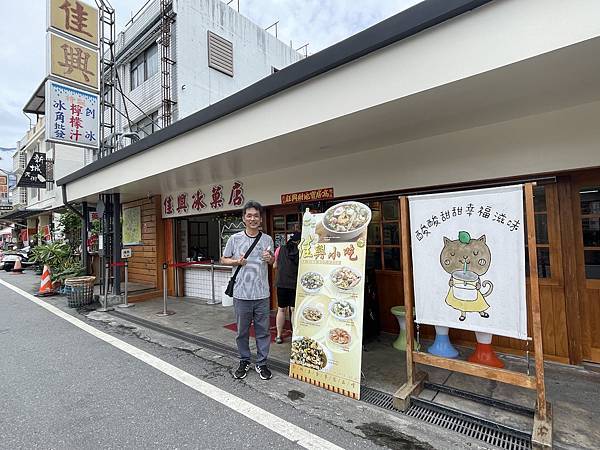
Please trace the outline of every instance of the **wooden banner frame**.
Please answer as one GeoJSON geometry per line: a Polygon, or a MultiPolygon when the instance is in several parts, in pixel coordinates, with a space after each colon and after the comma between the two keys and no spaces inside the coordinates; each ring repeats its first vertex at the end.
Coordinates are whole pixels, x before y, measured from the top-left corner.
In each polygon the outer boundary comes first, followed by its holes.
{"type": "Polygon", "coordinates": [[[437,356],[414,349],[414,327],[413,320],[414,298],[414,288],[412,274],[411,236],[408,197],[400,196],[400,209],[402,236],[402,253],[403,283],[406,329],[406,359],[407,381],[394,395],[394,406],[405,412],[410,406],[410,397],[418,395],[423,390],[423,384],[427,377],[426,373],[416,371],[416,363],[422,364],[535,390],[537,395],[532,436],[533,448],[552,448],[552,414],[551,405],[546,399],[544,375],[544,362],[541,323],[540,301],[533,191],[534,183],[525,183],[524,188],[530,275],[530,297],[533,335],[535,355],[535,376],[460,360],[455,360],[437,356]]]}

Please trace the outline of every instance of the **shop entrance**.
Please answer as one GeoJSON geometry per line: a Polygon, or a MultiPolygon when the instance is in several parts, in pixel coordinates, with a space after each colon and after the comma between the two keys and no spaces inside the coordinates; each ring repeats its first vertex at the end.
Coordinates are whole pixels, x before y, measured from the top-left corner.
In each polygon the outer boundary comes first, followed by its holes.
{"type": "Polygon", "coordinates": [[[275,209],[271,212],[271,219],[270,224],[275,247],[276,248],[286,243],[288,239],[294,231],[301,231],[301,223],[302,213],[298,211],[298,206],[294,207],[287,207],[275,209]]]}
{"type": "Polygon", "coordinates": [[[374,274],[377,297],[377,306],[380,330],[384,332],[395,334],[399,328],[397,319],[390,311],[395,306],[400,306],[404,304],[403,297],[401,263],[401,243],[399,202],[397,198],[366,201],[372,212],[372,220],[368,228],[366,272],[374,274]]]}
{"type": "Polygon", "coordinates": [[[574,178],[573,191],[576,214],[575,220],[576,228],[575,232],[578,263],[578,270],[584,272],[579,274],[578,279],[584,279],[584,294],[581,301],[582,350],[584,360],[600,364],[600,175],[597,171],[574,178]]]}
{"type": "MultiPolygon", "coordinates": [[[[269,216],[269,223],[270,229],[268,230],[274,241],[275,249],[285,244],[290,236],[296,231],[301,231],[301,225],[302,216],[299,205],[285,207],[271,208],[269,216]]],[[[271,305],[272,309],[277,309],[277,290],[275,286],[275,271],[273,270],[271,278],[271,305]]]]}

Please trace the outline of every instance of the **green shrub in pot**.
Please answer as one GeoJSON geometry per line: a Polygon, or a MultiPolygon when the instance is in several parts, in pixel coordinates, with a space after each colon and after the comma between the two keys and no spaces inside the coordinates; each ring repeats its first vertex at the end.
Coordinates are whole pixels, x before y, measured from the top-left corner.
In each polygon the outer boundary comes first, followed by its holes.
{"type": "Polygon", "coordinates": [[[42,244],[35,247],[31,250],[32,257],[31,261],[38,263],[42,266],[46,265],[50,268],[52,281],[59,281],[62,283],[67,278],[77,276],[84,274],[84,270],[78,257],[73,254],[72,248],[68,243],[62,242],[53,242],[42,244]]]}

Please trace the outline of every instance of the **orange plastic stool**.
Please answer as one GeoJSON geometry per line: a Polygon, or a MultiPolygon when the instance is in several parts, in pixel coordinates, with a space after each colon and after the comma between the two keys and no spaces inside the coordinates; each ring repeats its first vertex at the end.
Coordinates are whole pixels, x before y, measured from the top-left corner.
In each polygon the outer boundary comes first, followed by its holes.
{"type": "Polygon", "coordinates": [[[467,360],[471,362],[489,366],[499,368],[503,368],[504,364],[496,355],[491,344],[492,335],[488,333],[484,333],[476,332],[477,344],[474,353],[467,360]]]}

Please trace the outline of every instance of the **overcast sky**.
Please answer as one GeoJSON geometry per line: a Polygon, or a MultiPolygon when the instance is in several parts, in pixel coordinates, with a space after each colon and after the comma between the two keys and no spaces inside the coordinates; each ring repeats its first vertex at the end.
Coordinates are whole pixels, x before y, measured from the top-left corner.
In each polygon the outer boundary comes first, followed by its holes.
{"type": "MultiPolygon", "coordinates": [[[[3,0],[4,21],[0,31],[0,147],[14,147],[16,142],[29,128],[29,121],[22,113],[23,107],[45,76],[45,10],[46,0],[3,0]]],[[[314,53],[391,16],[419,2],[419,0],[239,0],[241,13],[265,28],[279,19],[278,37],[287,44],[292,40],[294,48],[309,42],[309,52],[314,53]]],[[[108,0],[116,10],[117,31],[121,30],[132,14],[145,4],[146,0],[108,0]]],[[[233,0],[231,6],[237,8],[237,0],[233,0]]]]}

